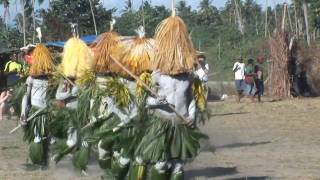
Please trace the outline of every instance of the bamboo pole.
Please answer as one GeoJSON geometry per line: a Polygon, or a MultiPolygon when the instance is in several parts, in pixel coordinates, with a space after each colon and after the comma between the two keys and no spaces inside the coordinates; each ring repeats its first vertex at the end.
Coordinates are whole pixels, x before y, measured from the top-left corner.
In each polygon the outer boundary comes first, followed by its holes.
{"type": "MultiPolygon", "coordinates": [[[[45,107],[38,109],[35,113],[30,116],[26,121],[26,123],[30,121],[36,116],[43,111],[46,107],[45,107]]],[[[9,134],[11,134],[18,130],[18,129],[22,127],[22,126],[20,123],[19,125],[10,131],[9,134]]]]}
{"type": "Polygon", "coordinates": [[[93,5],[91,0],[89,0],[91,12],[93,20],[95,30],[95,34],[98,35],[96,22],[94,13],[93,9],[93,5]]]}
{"type": "Polygon", "coordinates": [[[172,10],[172,16],[175,16],[176,15],[175,6],[175,2],[177,1],[173,0],[172,1],[172,5],[171,3],[172,7],[171,6],[172,10]]]}

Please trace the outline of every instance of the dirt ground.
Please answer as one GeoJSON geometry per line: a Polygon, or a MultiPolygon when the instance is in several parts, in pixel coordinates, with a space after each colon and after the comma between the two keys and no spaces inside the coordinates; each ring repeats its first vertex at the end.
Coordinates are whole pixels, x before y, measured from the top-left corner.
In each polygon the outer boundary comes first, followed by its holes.
{"type": "MultiPolygon", "coordinates": [[[[250,179],[254,180],[275,179],[295,179],[299,180],[320,179],[320,98],[313,99],[299,99],[276,102],[252,103],[247,100],[239,104],[230,99],[224,102],[210,102],[211,117],[205,126],[201,127],[210,137],[210,143],[206,143],[200,155],[192,162],[186,165],[186,179],[194,179],[198,180],[207,179],[230,179],[235,180],[250,179]],[[215,146],[216,152],[212,152],[212,146],[215,146]]],[[[65,179],[69,180],[78,179],[98,179],[102,173],[95,162],[90,163],[88,171],[89,176],[82,176],[72,168],[71,163],[67,160],[62,161],[59,165],[51,164],[49,170],[31,170],[26,166],[27,150],[27,146],[22,141],[22,135],[21,131],[13,135],[7,134],[16,124],[16,120],[5,120],[0,123],[0,180],[5,179],[22,179],[26,180],[33,179],[65,179]]]]}

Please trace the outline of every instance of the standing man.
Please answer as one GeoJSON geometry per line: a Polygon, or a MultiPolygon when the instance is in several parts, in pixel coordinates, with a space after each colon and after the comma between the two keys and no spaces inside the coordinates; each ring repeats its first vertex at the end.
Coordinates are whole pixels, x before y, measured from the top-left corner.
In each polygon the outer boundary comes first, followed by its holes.
{"type": "Polygon", "coordinates": [[[244,73],[245,69],[245,65],[242,58],[238,58],[234,64],[233,69],[233,71],[235,75],[235,85],[237,92],[237,102],[239,103],[243,92],[243,88],[245,76],[244,73]]]}
{"type": "Polygon", "coordinates": [[[17,57],[16,54],[14,54],[10,56],[11,60],[6,63],[5,68],[4,70],[7,76],[7,85],[10,86],[14,85],[19,79],[19,73],[20,73],[22,69],[22,65],[18,63],[17,57]]]}
{"type": "Polygon", "coordinates": [[[199,54],[197,58],[197,67],[196,74],[199,78],[201,81],[205,91],[206,100],[207,99],[208,93],[208,78],[209,68],[209,64],[207,63],[205,55],[201,54],[199,54]]]}
{"type": "Polygon", "coordinates": [[[261,102],[261,97],[264,93],[264,75],[262,65],[263,61],[259,59],[256,61],[260,64],[255,65],[254,72],[256,75],[255,79],[255,83],[257,90],[256,94],[258,98],[258,102],[261,102]]]}

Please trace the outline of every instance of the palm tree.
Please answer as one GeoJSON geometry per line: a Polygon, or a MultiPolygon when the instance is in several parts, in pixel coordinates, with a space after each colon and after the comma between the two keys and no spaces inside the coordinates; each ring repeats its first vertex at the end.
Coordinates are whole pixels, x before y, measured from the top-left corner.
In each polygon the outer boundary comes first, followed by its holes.
{"type": "Polygon", "coordinates": [[[306,0],[303,0],[303,5],[302,3],[303,7],[303,10],[305,22],[306,30],[307,41],[309,48],[311,45],[309,31],[308,15],[307,5],[306,0]]]}
{"type": "Polygon", "coordinates": [[[0,4],[2,4],[4,8],[3,20],[5,23],[7,28],[7,17],[11,16],[10,15],[9,10],[9,3],[10,5],[9,0],[0,0],[0,4]]]}

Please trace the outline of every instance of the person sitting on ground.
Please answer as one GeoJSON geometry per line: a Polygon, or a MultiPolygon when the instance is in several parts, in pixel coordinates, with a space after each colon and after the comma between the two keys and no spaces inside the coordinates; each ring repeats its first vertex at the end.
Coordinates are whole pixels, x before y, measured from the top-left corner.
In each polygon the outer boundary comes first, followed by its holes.
{"type": "Polygon", "coordinates": [[[244,73],[245,65],[242,58],[237,58],[239,59],[235,59],[236,61],[233,66],[233,70],[235,77],[235,85],[237,92],[237,102],[240,102],[241,97],[243,93],[244,81],[245,78],[244,73]]]}

